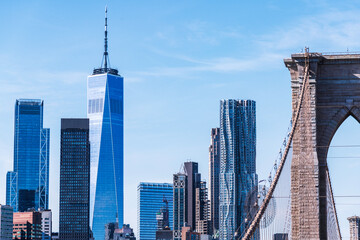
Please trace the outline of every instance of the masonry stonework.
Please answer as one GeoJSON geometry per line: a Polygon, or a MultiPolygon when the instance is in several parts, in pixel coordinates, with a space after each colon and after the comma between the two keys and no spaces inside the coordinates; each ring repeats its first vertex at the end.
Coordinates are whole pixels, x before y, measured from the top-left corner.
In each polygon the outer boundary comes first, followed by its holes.
{"type": "MultiPolygon", "coordinates": [[[[329,199],[331,186],[326,159],[330,143],[337,129],[347,117],[352,116],[360,123],[360,54],[348,54],[328,55],[316,53],[309,53],[309,78],[305,85],[305,89],[299,117],[295,130],[293,140],[293,152],[291,170],[291,191],[292,239],[336,239],[332,234],[337,226],[336,212],[331,208],[329,199]]],[[[293,54],[290,59],[284,60],[286,66],[289,70],[291,75],[293,119],[299,102],[299,97],[304,80],[305,54],[293,54]]]]}

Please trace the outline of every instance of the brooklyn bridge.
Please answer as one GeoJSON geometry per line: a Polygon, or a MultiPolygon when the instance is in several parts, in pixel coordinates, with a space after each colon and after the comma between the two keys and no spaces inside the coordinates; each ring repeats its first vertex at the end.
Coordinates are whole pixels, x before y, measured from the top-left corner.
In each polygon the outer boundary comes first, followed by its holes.
{"type": "Polygon", "coordinates": [[[331,141],[338,129],[347,118],[351,116],[360,122],[360,54],[332,54],[312,53],[306,48],[304,53],[294,54],[283,62],[290,72],[292,97],[292,117],[288,132],[268,180],[261,183],[255,197],[249,199],[252,203],[246,221],[247,226],[245,232],[236,232],[235,237],[243,240],[256,239],[273,239],[274,235],[282,236],[282,239],[341,239],[340,229],[335,204],[327,158],[331,141]]]}

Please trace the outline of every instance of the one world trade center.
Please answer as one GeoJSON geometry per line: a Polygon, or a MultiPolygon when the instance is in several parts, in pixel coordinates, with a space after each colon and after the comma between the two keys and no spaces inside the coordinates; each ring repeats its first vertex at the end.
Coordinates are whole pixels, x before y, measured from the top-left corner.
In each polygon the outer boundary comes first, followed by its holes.
{"type": "Polygon", "coordinates": [[[105,11],[105,47],[101,67],[94,70],[92,75],[88,76],[87,83],[87,115],[90,121],[90,156],[91,160],[90,183],[90,219],[93,233],[95,239],[104,239],[105,231],[104,233],[105,224],[112,222],[117,222],[121,227],[123,223],[123,136],[124,131],[123,124],[123,77],[121,77],[116,69],[111,68],[108,55],[107,32],[107,8],[105,11]]]}

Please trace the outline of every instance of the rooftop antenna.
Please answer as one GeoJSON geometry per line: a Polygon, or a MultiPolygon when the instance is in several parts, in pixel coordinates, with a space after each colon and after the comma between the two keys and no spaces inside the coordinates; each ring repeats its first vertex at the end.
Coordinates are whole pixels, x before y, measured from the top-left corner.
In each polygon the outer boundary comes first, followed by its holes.
{"type": "Polygon", "coordinates": [[[105,30],[104,47],[104,56],[103,54],[104,68],[105,72],[107,72],[108,66],[108,60],[109,62],[108,55],[108,46],[107,29],[107,4],[105,7],[105,30]]]}
{"type": "Polygon", "coordinates": [[[110,73],[108,74],[118,75],[118,70],[116,69],[112,69],[110,65],[110,62],[108,54],[108,42],[107,19],[107,4],[105,7],[105,22],[104,41],[104,51],[102,59],[100,68],[94,69],[93,73],[94,75],[99,74],[110,73]]]}

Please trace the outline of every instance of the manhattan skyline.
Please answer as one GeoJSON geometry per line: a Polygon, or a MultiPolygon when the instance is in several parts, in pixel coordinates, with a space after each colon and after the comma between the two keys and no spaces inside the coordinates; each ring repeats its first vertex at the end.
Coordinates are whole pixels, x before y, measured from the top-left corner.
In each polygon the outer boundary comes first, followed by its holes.
{"type": "MultiPolygon", "coordinates": [[[[305,1],[290,3],[282,1],[263,4],[230,2],[226,4],[207,4],[204,0],[197,3],[186,2],[169,4],[164,1],[135,3],[120,3],[105,1],[95,3],[81,2],[72,4],[48,3],[44,1],[35,1],[31,3],[5,3],[0,12],[2,35],[0,42],[1,52],[0,84],[4,87],[0,99],[3,104],[0,113],[2,119],[0,145],[1,160],[0,185],[5,187],[5,173],[12,169],[13,133],[13,106],[16,98],[40,98],[45,100],[44,125],[52,129],[50,151],[50,208],[54,210],[54,226],[58,217],[56,206],[51,202],[58,203],[58,189],[60,126],[60,117],[86,117],[86,78],[99,63],[103,41],[103,10],[106,3],[109,7],[111,61],[125,79],[125,170],[125,213],[124,220],[136,230],[136,187],[140,181],[163,182],[172,182],[172,173],[177,171],[180,164],[188,159],[199,162],[200,171],[207,180],[208,164],[208,150],[211,128],[219,127],[219,100],[228,98],[257,100],[257,121],[258,145],[257,162],[259,179],[266,178],[285,135],[291,112],[290,77],[281,60],[294,52],[300,52],[304,45],[310,46],[310,51],[358,51],[360,47],[358,28],[360,20],[360,5],[354,1],[345,1],[333,6],[334,1],[316,3],[305,1]],[[146,170],[155,165],[161,165],[162,169],[146,170]],[[134,176],[134,171],[140,171],[139,176],[134,176]]],[[[349,139],[340,131],[350,129],[353,141],[360,131],[354,120],[349,119],[334,138],[349,139]]],[[[333,174],[334,190],[336,194],[336,177],[345,175],[345,171],[333,174]]],[[[0,189],[0,203],[5,203],[5,189],[0,189]]],[[[345,163],[360,168],[358,163],[346,159],[345,163]]],[[[338,163],[330,159],[330,168],[338,163]]],[[[348,178],[345,182],[354,182],[348,178]]]]}

